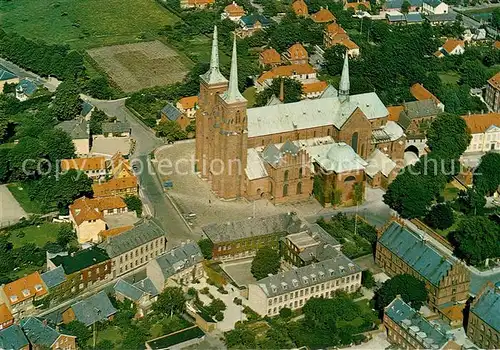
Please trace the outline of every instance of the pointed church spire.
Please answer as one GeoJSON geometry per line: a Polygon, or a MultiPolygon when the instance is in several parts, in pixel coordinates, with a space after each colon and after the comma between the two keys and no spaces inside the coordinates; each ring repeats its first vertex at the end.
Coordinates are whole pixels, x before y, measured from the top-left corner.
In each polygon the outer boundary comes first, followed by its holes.
{"type": "Polygon", "coordinates": [[[227,79],[220,73],[219,66],[218,38],[217,26],[214,26],[212,48],[210,65],[210,69],[204,74],[201,77],[206,83],[211,84],[226,83],[227,79]]]}
{"type": "Polygon", "coordinates": [[[348,97],[349,95],[350,86],[349,75],[349,70],[348,55],[346,50],[344,61],[339,88],[339,96],[342,97],[348,97]]]}
{"type": "Polygon", "coordinates": [[[239,91],[238,86],[238,75],[237,58],[236,35],[234,37],[231,64],[229,84],[228,90],[224,93],[223,98],[227,103],[236,102],[242,102],[247,100],[243,96],[239,91]]]}

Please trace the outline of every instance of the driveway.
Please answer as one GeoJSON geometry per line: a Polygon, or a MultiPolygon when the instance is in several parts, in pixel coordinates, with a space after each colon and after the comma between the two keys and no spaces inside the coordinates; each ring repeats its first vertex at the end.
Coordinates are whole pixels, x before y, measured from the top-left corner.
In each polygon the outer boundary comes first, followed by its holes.
{"type": "Polygon", "coordinates": [[[27,214],[12,195],[10,191],[8,190],[7,185],[0,185],[0,228],[6,226],[13,224],[18,221],[22,217],[27,217],[27,214]]]}

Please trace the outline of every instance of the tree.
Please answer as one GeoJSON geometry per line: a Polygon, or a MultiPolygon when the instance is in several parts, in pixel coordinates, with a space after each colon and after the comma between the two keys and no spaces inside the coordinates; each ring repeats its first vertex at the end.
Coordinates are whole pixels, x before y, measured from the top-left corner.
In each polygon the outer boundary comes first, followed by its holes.
{"type": "Polygon", "coordinates": [[[479,165],[475,170],[473,180],[475,188],[479,193],[486,195],[490,195],[497,191],[500,185],[500,153],[489,152],[481,157],[481,161],[479,165]]]}
{"type": "Polygon", "coordinates": [[[462,65],[461,69],[462,73],[460,78],[459,83],[467,85],[473,88],[478,88],[483,87],[488,78],[488,72],[484,66],[479,61],[475,60],[468,60],[462,65]]]}
{"type": "Polygon", "coordinates": [[[443,203],[432,206],[430,210],[425,219],[425,222],[433,228],[443,230],[448,228],[452,226],[454,222],[454,215],[453,211],[451,207],[448,203],[443,203]]]}
{"type": "Polygon", "coordinates": [[[402,4],[401,8],[401,12],[405,14],[407,14],[409,11],[411,7],[411,3],[409,1],[405,0],[402,4]]]}
{"type": "Polygon", "coordinates": [[[108,116],[102,111],[96,108],[92,112],[89,125],[91,134],[93,135],[97,135],[102,134],[102,125],[108,118],[108,116]]]}
{"type": "Polygon", "coordinates": [[[492,13],[491,23],[492,27],[497,29],[497,31],[500,27],[500,8],[495,8],[492,13]]]}
{"type": "Polygon", "coordinates": [[[500,257],[500,227],[492,221],[486,217],[480,216],[466,217],[460,222],[456,231],[452,232],[451,236],[455,249],[456,255],[462,258],[468,263],[476,265],[488,258],[500,257]]]}
{"type": "Polygon", "coordinates": [[[75,157],[75,147],[70,136],[64,131],[59,129],[50,129],[42,131],[39,137],[40,142],[42,147],[42,151],[43,157],[47,159],[51,162],[53,166],[59,161],[63,159],[69,159],[75,157]]]}
{"type": "Polygon", "coordinates": [[[433,154],[443,159],[455,160],[460,157],[470,144],[471,136],[464,119],[456,115],[447,113],[438,116],[431,124],[427,132],[427,143],[433,154]]]}
{"type": "Polygon", "coordinates": [[[284,307],[279,312],[280,317],[284,319],[290,319],[292,316],[292,310],[290,308],[284,307]]]}
{"type": "Polygon", "coordinates": [[[369,270],[363,270],[362,273],[362,285],[366,288],[370,289],[374,287],[375,285],[375,281],[372,272],[369,270]]]}
{"type": "Polygon", "coordinates": [[[209,260],[212,259],[213,245],[212,241],[208,239],[202,239],[197,242],[203,255],[205,259],[209,260]]]}
{"type": "Polygon", "coordinates": [[[483,213],[486,203],[486,199],[483,194],[478,192],[475,188],[467,188],[467,191],[460,191],[457,198],[456,202],[458,209],[465,214],[470,215],[478,215],[483,213]]]}
{"type": "Polygon", "coordinates": [[[285,78],[279,79],[274,79],[271,86],[265,89],[256,96],[256,106],[262,106],[266,105],[268,101],[273,95],[279,98],[281,89],[281,83],[283,80],[284,103],[288,103],[295,102],[301,100],[302,92],[302,84],[295,79],[285,78]]]}
{"type": "Polygon", "coordinates": [[[89,94],[94,97],[100,99],[109,99],[113,96],[113,92],[110,87],[108,79],[104,76],[100,75],[92,78],[86,83],[86,89],[89,94]]]}
{"type": "Polygon", "coordinates": [[[275,274],[279,271],[280,265],[280,257],[278,251],[275,250],[269,247],[263,247],[257,251],[256,255],[253,260],[251,266],[251,272],[256,279],[259,280],[268,276],[268,274],[275,274]]]}
{"type": "Polygon", "coordinates": [[[224,333],[225,343],[228,348],[249,349],[256,349],[256,336],[255,332],[247,328],[234,328],[236,329],[224,333]]]}
{"type": "Polygon", "coordinates": [[[81,101],[79,95],[80,91],[76,83],[70,80],[64,80],[58,87],[55,93],[55,96],[51,107],[53,115],[59,120],[70,120],[76,118],[80,114],[82,106],[81,105],[81,101]]]}
{"type": "Polygon", "coordinates": [[[158,300],[153,304],[153,308],[157,313],[162,314],[168,315],[171,317],[176,313],[182,313],[185,309],[185,304],[186,300],[182,291],[181,287],[168,287],[158,296],[158,300]]]}
{"type": "Polygon", "coordinates": [[[325,63],[325,67],[328,73],[333,76],[340,75],[343,69],[344,57],[346,50],[343,45],[335,45],[331,47],[326,49],[324,55],[325,63]]]}
{"type": "Polygon", "coordinates": [[[382,287],[376,292],[374,297],[375,301],[375,307],[379,312],[383,312],[384,308],[399,294],[405,302],[411,305],[414,309],[419,310],[427,299],[427,292],[425,288],[425,283],[408,274],[400,274],[402,275],[397,275],[383,283],[382,287]]]}
{"type": "Polygon", "coordinates": [[[138,196],[134,195],[129,195],[124,198],[125,202],[129,211],[135,211],[138,217],[139,215],[139,218],[142,214],[143,209],[143,205],[141,200],[138,196]]]}
{"type": "Polygon", "coordinates": [[[173,142],[178,140],[187,139],[187,134],[180,126],[177,122],[168,120],[167,121],[163,121],[158,124],[155,128],[158,137],[163,137],[169,142],[173,142]]]}
{"type": "Polygon", "coordinates": [[[64,327],[68,334],[75,336],[78,343],[81,347],[86,347],[86,344],[88,340],[92,337],[92,333],[82,322],[75,320],[64,326],[64,327]]]}
{"type": "Polygon", "coordinates": [[[71,224],[63,224],[59,229],[58,231],[56,240],[59,245],[66,248],[69,243],[77,238],[75,232],[74,232],[71,224]]]}

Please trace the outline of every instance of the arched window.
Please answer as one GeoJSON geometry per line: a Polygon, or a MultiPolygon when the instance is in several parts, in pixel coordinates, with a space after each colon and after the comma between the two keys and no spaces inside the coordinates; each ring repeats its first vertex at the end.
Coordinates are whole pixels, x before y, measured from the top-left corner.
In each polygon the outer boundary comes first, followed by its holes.
{"type": "Polygon", "coordinates": [[[346,182],[351,182],[356,180],[354,176],[349,176],[343,181],[346,182]]]}
{"type": "Polygon", "coordinates": [[[356,153],[358,153],[358,136],[359,138],[358,132],[354,132],[351,138],[351,146],[356,153]]]}
{"type": "Polygon", "coordinates": [[[303,168],[301,168],[303,167],[299,168],[299,178],[300,180],[303,176],[303,168]]]}
{"type": "Polygon", "coordinates": [[[287,169],[284,173],[284,181],[288,181],[289,176],[289,172],[287,169]]]}
{"type": "Polygon", "coordinates": [[[283,187],[283,196],[287,196],[288,194],[288,184],[284,184],[283,187]]]}
{"type": "Polygon", "coordinates": [[[296,194],[302,194],[302,183],[300,182],[297,183],[296,194]]]}

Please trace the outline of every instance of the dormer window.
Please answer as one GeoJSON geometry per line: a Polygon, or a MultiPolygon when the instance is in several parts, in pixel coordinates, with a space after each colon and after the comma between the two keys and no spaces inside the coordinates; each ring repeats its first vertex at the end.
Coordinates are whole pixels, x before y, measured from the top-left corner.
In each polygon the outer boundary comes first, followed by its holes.
{"type": "Polygon", "coordinates": [[[10,301],[12,302],[16,302],[18,299],[17,295],[13,295],[11,296],[10,297],[10,301]]]}
{"type": "Polygon", "coordinates": [[[320,271],[319,273],[319,277],[320,279],[324,278],[324,272],[320,271]]]}
{"type": "Polygon", "coordinates": [[[30,292],[28,289],[24,289],[23,291],[22,289],[22,293],[24,297],[26,297],[30,296],[31,293],[30,292]]]}
{"type": "Polygon", "coordinates": [[[274,294],[275,293],[277,292],[277,287],[275,285],[271,285],[271,288],[274,294]]]}
{"type": "Polygon", "coordinates": [[[316,275],[315,274],[311,274],[311,276],[312,282],[316,282],[316,275]]]}
{"type": "Polygon", "coordinates": [[[281,285],[283,289],[283,290],[287,290],[287,283],[286,282],[282,282],[281,285]]]}
{"type": "Polygon", "coordinates": [[[304,276],[303,278],[303,282],[304,284],[308,284],[308,277],[304,276]]]}
{"type": "Polygon", "coordinates": [[[43,288],[42,287],[40,284],[36,284],[38,285],[35,285],[35,290],[38,292],[42,291],[43,288]]]}
{"type": "Polygon", "coordinates": [[[292,282],[293,286],[296,287],[298,286],[298,281],[295,279],[293,279],[292,282]]]}
{"type": "Polygon", "coordinates": [[[329,272],[330,276],[334,276],[334,270],[333,269],[329,269],[329,272]]]}

